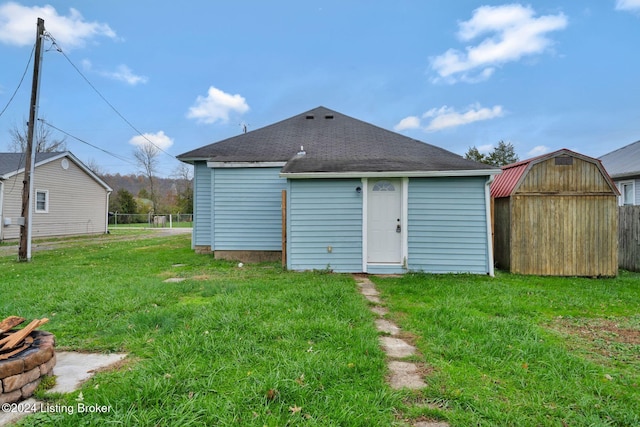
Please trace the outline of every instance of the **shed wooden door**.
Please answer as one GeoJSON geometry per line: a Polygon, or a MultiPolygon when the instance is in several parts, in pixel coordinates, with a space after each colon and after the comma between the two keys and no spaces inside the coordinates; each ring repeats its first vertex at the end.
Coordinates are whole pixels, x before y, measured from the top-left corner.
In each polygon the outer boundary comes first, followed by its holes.
{"type": "Polygon", "coordinates": [[[368,188],[367,225],[367,261],[371,263],[402,263],[402,226],[401,222],[402,214],[402,181],[398,179],[382,179],[380,180],[370,180],[368,188]]]}

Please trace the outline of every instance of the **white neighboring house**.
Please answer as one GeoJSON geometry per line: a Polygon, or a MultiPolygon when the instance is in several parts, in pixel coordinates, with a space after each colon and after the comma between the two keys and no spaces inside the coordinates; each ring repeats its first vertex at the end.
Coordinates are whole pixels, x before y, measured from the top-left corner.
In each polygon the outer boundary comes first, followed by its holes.
{"type": "Polygon", "coordinates": [[[619,197],[619,205],[640,205],[640,140],[606,154],[600,157],[601,162],[617,186],[621,194],[619,197]]]}
{"type": "MultiPolygon", "coordinates": [[[[54,236],[108,233],[108,209],[109,197],[112,189],[69,151],[61,152],[37,153],[35,159],[35,169],[33,177],[34,191],[32,198],[32,237],[37,238],[54,236]]],[[[20,235],[18,220],[21,214],[25,154],[21,153],[0,153],[0,241],[10,239],[18,239],[20,235]]]]}

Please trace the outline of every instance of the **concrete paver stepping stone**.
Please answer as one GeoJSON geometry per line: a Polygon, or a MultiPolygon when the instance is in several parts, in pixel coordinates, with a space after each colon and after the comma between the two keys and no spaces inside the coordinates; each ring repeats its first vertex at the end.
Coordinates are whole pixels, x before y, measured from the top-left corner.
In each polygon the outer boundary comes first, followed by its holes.
{"type": "Polygon", "coordinates": [[[379,296],[379,293],[375,288],[372,283],[368,283],[370,284],[360,284],[361,293],[364,295],[377,296],[379,296]]]}
{"type": "Polygon", "coordinates": [[[391,387],[394,389],[400,389],[404,388],[411,389],[422,389],[428,385],[423,380],[415,363],[399,361],[390,361],[388,365],[391,375],[389,382],[391,387]]]}
{"type": "Polygon", "coordinates": [[[375,322],[377,329],[382,332],[387,333],[393,336],[398,335],[400,331],[400,328],[392,322],[388,320],[384,319],[376,319],[375,322]]]}
{"type": "Polygon", "coordinates": [[[183,278],[175,277],[177,278],[169,278],[163,281],[166,283],[178,283],[183,281],[187,279],[183,278]]]}
{"type": "Polygon", "coordinates": [[[384,336],[383,337],[379,337],[381,344],[385,351],[388,356],[392,358],[402,358],[410,356],[415,354],[416,348],[402,339],[384,336]]]}
{"type": "Polygon", "coordinates": [[[117,353],[109,354],[91,354],[72,352],[56,352],[56,357],[57,361],[53,371],[56,376],[56,385],[47,392],[68,393],[76,390],[98,370],[102,368],[107,367],[125,358],[126,354],[117,353]]]}
{"type": "Polygon", "coordinates": [[[376,304],[381,304],[382,302],[378,296],[370,295],[364,295],[365,298],[369,301],[376,304]]]}
{"type": "Polygon", "coordinates": [[[379,316],[385,316],[389,311],[386,307],[378,306],[373,306],[375,307],[371,307],[371,311],[378,315],[379,316]]]}

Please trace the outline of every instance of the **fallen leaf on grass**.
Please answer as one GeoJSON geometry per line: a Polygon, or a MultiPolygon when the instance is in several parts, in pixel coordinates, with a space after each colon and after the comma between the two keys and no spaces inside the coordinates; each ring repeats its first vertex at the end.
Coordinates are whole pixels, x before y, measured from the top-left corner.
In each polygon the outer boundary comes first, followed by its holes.
{"type": "Polygon", "coordinates": [[[294,407],[289,407],[289,411],[293,412],[291,413],[293,414],[300,413],[302,409],[302,408],[296,405],[292,406],[294,407]]]}
{"type": "Polygon", "coordinates": [[[278,391],[274,389],[269,389],[266,394],[266,398],[269,400],[273,400],[277,397],[278,391]]]}

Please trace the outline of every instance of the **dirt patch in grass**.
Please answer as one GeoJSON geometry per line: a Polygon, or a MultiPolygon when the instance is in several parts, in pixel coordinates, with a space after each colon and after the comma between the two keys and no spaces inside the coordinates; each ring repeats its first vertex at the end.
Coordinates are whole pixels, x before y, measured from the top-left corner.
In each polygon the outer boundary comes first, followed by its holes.
{"type": "Polygon", "coordinates": [[[135,357],[126,357],[115,362],[107,366],[96,369],[90,372],[95,373],[111,372],[128,370],[130,371],[134,368],[132,367],[143,359],[135,357]]]}
{"type": "Polygon", "coordinates": [[[569,318],[559,317],[549,326],[554,330],[577,338],[588,346],[590,350],[604,356],[618,358],[622,356],[633,359],[640,360],[640,354],[637,350],[640,345],[640,325],[635,324],[632,320],[624,318],[624,319],[580,318],[569,318]]]}

